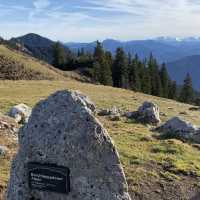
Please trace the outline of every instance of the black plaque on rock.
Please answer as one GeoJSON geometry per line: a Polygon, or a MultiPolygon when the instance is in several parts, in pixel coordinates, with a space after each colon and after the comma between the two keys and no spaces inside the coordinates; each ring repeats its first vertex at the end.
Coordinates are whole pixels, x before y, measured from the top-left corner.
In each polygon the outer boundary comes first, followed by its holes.
{"type": "Polygon", "coordinates": [[[44,191],[54,192],[64,194],[68,194],[70,191],[70,176],[69,178],[70,171],[68,168],[64,167],[57,166],[52,164],[43,164],[37,163],[31,162],[33,163],[28,163],[28,173],[29,185],[30,189],[44,191]]]}

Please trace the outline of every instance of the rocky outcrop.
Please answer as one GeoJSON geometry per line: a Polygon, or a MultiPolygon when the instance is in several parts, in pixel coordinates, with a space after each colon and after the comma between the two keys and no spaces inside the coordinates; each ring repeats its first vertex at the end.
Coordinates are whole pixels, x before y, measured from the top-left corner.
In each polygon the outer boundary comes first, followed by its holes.
{"type": "Polygon", "coordinates": [[[155,104],[151,102],[144,102],[142,106],[139,107],[138,111],[134,112],[129,112],[124,115],[129,118],[133,118],[138,121],[145,124],[157,125],[161,122],[160,118],[160,114],[159,107],[155,104]]]}
{"type": "Polygon", "coordinates": [[[161,132],[162,135],[161,136],[168,138],[175,138],[183,140],[189,140],[198,143],[200,143],[200,127],[193,125],[190,123],[178,117],[173,117],[173,118],[169,120],[161,126],[155,129],[157,131],[161,132]]]}
{"type": "Polygon", "coordinates": [[[160,119],[159,112],[160,114],[159,109],[159,107],[155,104],[151,102],[144,102],[142,106],[140,108],[139,106],[138,113],[138,119],[145,122],[145,123],[152,124],[156,124],[160,123],[161,120],[160,119]]]}
{"type": "Polygon", "coordinates": [[[7,200],[28,200],[30,199],[51,200],[131,200],[128,193],[126,180],[119,158],[117,151],[107,132],[100,123],[94,116],[89,108],[88,104],[82,96],[76,92],[60,91],[51,96],[47,99],[37,104],[33,111],[28,123],[24,125],[19,134],[19,139],[20,147],[16,157],[13,162],[11,170],[11,174],[7,194],[7,200]],[[28,183],[28,174],[27,172],[28,164],[32,162],[55,165],[69,168],[70,174],[70,191],[68,195],[51,192],[36,190],[31,190],[28,183]]]}
{"type": "Polygon", "coordinates": [[[24,104],[20,104],[18,105],[17,105],[11,108],[10,113],[9,111],[9,116],[14,118],[17,123],[23,123],[21,124],[28,122],[29,117],[31,114],[31,110],[32,112],[31,108],[24,104]]]}

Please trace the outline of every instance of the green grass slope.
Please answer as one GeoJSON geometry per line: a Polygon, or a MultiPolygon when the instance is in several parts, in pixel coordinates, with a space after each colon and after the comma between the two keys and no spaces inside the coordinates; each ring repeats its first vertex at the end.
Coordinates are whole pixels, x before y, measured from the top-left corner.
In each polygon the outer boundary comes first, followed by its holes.
{"type": "MultiPolygon", "coordinates": [[[[135,200],[183,200],[190,199],[200,191],[200,146],[198,145],[184,143],[178,140],[173,139],[169,140],[160,140],[153,136],[158,134],[151,131],[149,127],[139,124],[134,121],[129,120],[125,118],[118,122],[111,121],[108,117],[98,117],[108,131],[117,147],[120,154],[120,158],[125,170],[131,196],[135,200]]],[[[190,105],[184,104],[169,100],[133,92],[126,90],[83,83],[71,80],[65,81],[0,81],[0,111],[6,113],[12,105],[19,103],[24,103],[33,106],[40,100],[46,97],[57,90],[66,89],[78,90],[89,96],[96,104],[98,109],[111,107],[115,105],[125,111],[134,111],[146,100],[152,101],[158,104],[162,113],[164,113],[161,117],[163,122],[174,116],[181,116],[185,119],[195,124],[200,125],[200,115],[199,111],[189,111],[190,105]],[[180,115],[183,111],[185,115],[180,115]]],[[[10,157],[4,158],[0,158],[0,191],[7,183],[12,155],[10,157]]],[[[17,146],[15,142],[0,134],[0,145],[6,145],[10,147],[13,153],[17,150],[17,146]]]]}

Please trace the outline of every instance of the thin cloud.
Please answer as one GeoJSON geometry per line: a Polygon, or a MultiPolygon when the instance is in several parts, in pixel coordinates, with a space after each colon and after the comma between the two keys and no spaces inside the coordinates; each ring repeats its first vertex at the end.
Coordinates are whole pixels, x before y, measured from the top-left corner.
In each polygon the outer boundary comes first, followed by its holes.
{"type": "Polygon", "coordinates": [[[35,0],[33,3],[34,7],[38,10],[41,10],[46,8],[50,5],[50,1],[48,0],[35,0]]]}
{"type": "Polygon", "coordinates": [[[176,37],[197,36],[200,31],[200,20],[196,20],[200,18],[200,6],[199,1],[195,0],[126,0],[59,0],[55,1],[51,0],[36,0],[32,1],[28,4],[18,4],[8,5],[1,3],[2,0],[0,0],[0,19],[1,26],[0,35],[8,37],[27,33],[28,32],[35,32],[51,38],[55,40],[70,41],[90,41],[98,39],[102,40],[109,37],[110,38],[125,40],[149,38],[160,36],[172,36],[176,37]]]}

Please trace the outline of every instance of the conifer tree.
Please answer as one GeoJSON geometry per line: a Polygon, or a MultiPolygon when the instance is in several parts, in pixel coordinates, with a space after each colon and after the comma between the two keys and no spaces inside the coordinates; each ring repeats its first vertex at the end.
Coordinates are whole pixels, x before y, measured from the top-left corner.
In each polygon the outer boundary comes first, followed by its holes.
{"type": "Polygon", "coordinates": [[[148,64],[149,71],[149,75],[151,80],[151,94],[157,96],[161,96],[162,92],[162,88],[161,81],[159,73],[158,65],[156,60],[151,53],[148,64]]]}
{"type": "Polygon", "coordinates": [[[129,67],[129,82],[130,88],[136,91],[140,91],[141,89],[141,82],[139,74],[138,65],[138,61],[135,59],[133,59],[131,65],[129,67]]]}
{"type": "Polygon", "coordinates": [[[141,88],[142,92],[146,93],[147,94],[151,94],[151,79],[150,75],[149,70],[150,69],[146,68],[144,70],[144,75],[142,79],[142,83],[141,88]]]}
{"type": "Polygon", "coordinates": [[[177,99],[177,86],[176,81],[170,81],[168,87],[168,98],[171,99],[175,99],[173,100],[177,99]]]}
{"type": "Polygon", "coordinates": [[[148,63],[148,68],[150,79],[151,90],[151,94],[154,95],[156,94],[156,88],[155,73],[155,61],[151,52],[150,57],[148,63]]]}
{"type": "Polygon", "coordinates": [[[64,65],[66,64],[66,55],[65,50],[59,42],[56,42],[53,47],[54,58],[53,63],[54,66],[60,69],[64,69],[64,65]]]}
{"type": "Polygon", "coordinates": [[[94,58],[96,62],[97,60],[100,64],[102,62],[104,55],[104,51],[102,46],[100,42],[98,41],[97,40],[96,46],[94,52],[94,58]]]}
{"type": "MultiPolygon", "coordinates": [[[[142,92],[142,85],[146,84],[147,83],[143,83],[143,82],[146,77],[145,78],[146,69],[146,65],[145,61],[143,62],[142,62],[138,60],[137,61],[137,68],[139,76],[140,85],[141,89],[140,89],[142,92]]],[[[137,56],[136,55],[135,59],[139,58],[137,56]]],[[[146,75],[149,76],[149,74],[146,75]]],[[[149,80],[150,82],[150,79],[149,80]]]]}
{"type": "Polygon", "coordinates": [[[110,67],[111,71],[112,71],[113,62],[113,58],[111,52],[107,51],[105,53],[105,58],[107,61],[110,67]]]}
{"type": "Polygon", "coordinates": [[[154,95],[157,96],[161,97],[163,92],[162,84],[161,81],[158,69],[157,69],[155,73],[155,81],[156,87],[154,95]]]}
{"type": "Polygon", "coordinates": [[[115,87],[128,88],[129,83],[128,76],[128,63],[127,58],[122,48],[118,48],[116,52],[116,55],[115,60],[113,66],[113,83],[115,87]]]}
{"type": "Polygon", "coordinates": [[[94,69],[95,72],[92,74],[95,74],[99,73],[99,75],[97,76],[95,75],[95,78],[99,77],[98,78],[100,83],[106,85],[112,85],[112,77],[111,66],[109,64],[110,61],[107,58],[104,51],[102,46],[100,42],[97,41],[97,45],[95,49],[94,54],[95,65],[96,67],[94,69]],[[100,66],[100,70],[99,68],[98,65],[100,66]]]}
{"type": "Polygon", "coordinates": [[[181,91],[179,99],[181,102],[190,103],[192,102],[194,93],[192,83],[192,79],[189,73],[188,72],[185,78],[184,83],[184,84],[181,91]]]}
{"type": "Polygon", "coordinates": [[[98,61],[95,61],[93,64],[93,69],[92,73],[93,79],[95,82],[100,82],[101,76],[100,78],[101,72],[101,67],[98,61]]]}
{"type": "Polygon", "coordinates": [[[161,82],[162,86],[162,97],[168,98],[169,90],[169,83],[170,79],[166,68],[166,66],[163,62],[162,67],[160,73],[161,82]]]}

